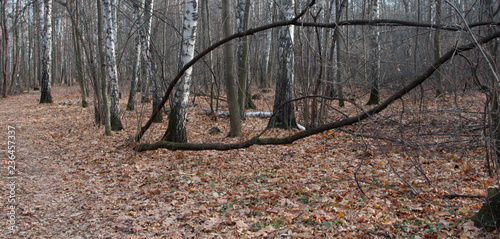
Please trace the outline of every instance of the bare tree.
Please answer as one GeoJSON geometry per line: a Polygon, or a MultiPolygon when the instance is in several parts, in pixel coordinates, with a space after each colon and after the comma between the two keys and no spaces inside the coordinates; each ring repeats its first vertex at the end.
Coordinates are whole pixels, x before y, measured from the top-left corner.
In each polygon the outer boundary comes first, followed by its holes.
{"type": "MultiPolygon", "coordinates": [[[[230,115],[230,130],[227,136],[230,137],[237,137],[242,135],[241,128],[241,118],[239,110],[238,101],[238,89],[236,84],[236,80],[234,76],[234,42],[230,42],[225,44],[223,49],[224,53],[224,76],[226,87],[226,91],[228,103],[228,107],[230,115]]],[[[230,11],[231,7],[231,1],[227,0],[222,0],[222,20],[223,36],[226,37],[230,36],[232,32],[232,28],[230,11]]]]}
{"type": "MultiPolygon", "coordinates": [[[[444,92],[442,82],[442,78],[441,69],[439,69],[434,73],[436,82],[436,88],[435,97],[438,98],[443,96],[444,92]]],[[[434,60],[440,59],[439,58],[441,54],[440,45],[440,38],[441,32],[440,30],[436,30],[435,32],[434,30],[434,60]]],[[[436,26],[441,24],[442,12],[441,0],[434,0],[435,4],[435,22],[436,26]]]]}
{"type": "Polygon", "coordinates": [[[99,68],[100,70],[100,75],[102,96],[103,116],[103,123],[105,127],[104,135],[111,135],[111,126],[110,107],[108,103],[108,83],[105,66],[105,60],[106,54],[104,48],[104,33],[102,32],[104,19],[103,16],[103,11],[101,1],[103,0],[96,0],[97,4],[98,24],[98,50],[99,60],[101,64],[99,68]]]}
{"type": "Polygon", "coordinates": [[[154,4],[152,0],[143,0],[143,10],[144,8],[143,16],[144,16],[143,20],[139,26],[138,32],[141,45],[142,67],[142,91],[141,102],[146,103],[150,101],[149,95],[150,93],[151,75],[150,71],[151,67],[151,59],[150,44],[151,36],[152,14],[153,4],[154,4]]]}
{"type": "Polygon", "coordinates": [[[52,56],[52,25],[51,21],[52,15],[52,0],[44,0],[42,4],[41,3],[42,8],[41,13],[43,16],[41,20],[43,19],[42,28],[43,26],[42,35],[41,47],[42,65],[41,94],[40,103],[51,103],[53,102],[51,94],[51,84],[52,76],[51,72],[52,56]]]}
{"type": "MultiPolygon", "coordinates": [[[[298,128],[295,116],[294,105],[290,100],[294,98],[294,54],[293,50],[294,26],[288,25],[289,26],[280,27],[278,34],[279,39],[278,54],[278,70],[276,82],[276,90],[274,104],[274,110],[275,118],[274,118],[271,126],[283,128],[298,128]]],[[[280,20],[286,20],[291,19],[294,15],[294,0],[280,0],[279,10],[278,14],[280,20]]]]}
{"type": "Polygon", "coordinates": [[[104,10],[105,23],[106,35],[106,46],[107,64],[110,86],[110,97],[111,101],[110,108],[110,115],[111,129],[114,131],[122,130],[123,128],[120,117],[119,92],[118,77],[118,73],[116,63],[116,52],[115,48],[116,36],[116,25],[114,24],[113,17],[115,8],[116,0],[103,0],[104,10]]]}
{"type": "MultiPolygon", "coordinates": [[[[241,118],[245,118],[245,112],[247,97],[248,71],[248,38],[239,38],[238,41],[237,57],[238,63],[238,74],[239,80],[238,97],[238,101],[241,118]]],[[[238,0],[237,5],[237,18],[237,28],[238,32],[243,32],[248,28],[248,24],[249,20],[251,3],[250,0],[238,0]]]]}
{"type": "Polygon", "coordinates": [[[73,42],[75,53],[75,66],[77,70],[77,80],[79,84],[82,101],[82,107],[87,107],[88,105],[86,98],[87,92],[87,86],[84,80],[83,64],[82,57],[82,50],[80,38],[78,35],[80,30],[78,30],[80,19],[79,8],[79,4],[73,5],[70,0],[68,3],[68,10],[73,12],[73,21],[73,32],[72,30],[73,36],[73,42]]]}
{"type": "MultiPolygon", "coordinates": [[[[131,82],[130,92],[126,110],[134,110],[135,106],[135,96],[137,92],[137,88],[139,81],[140,76],[141,56],[141,42],[139,34],[137,34],[135,39],[135,43],[136,53],[135,62],[133,72],[133,78],[131,82]]],[[[132,1],[132,5],[134,14],[136,19],[136,24],[138,28],[142,28],[142,15],[140,10],[143,5],[143,0],[138,1],[132,1]]]]}
{"type": "MultiPolygon", "coordinates": [[[[371,26],[370,29],[370,40],[369,38],[371,50],[370,59],[370,69],[369,80],[371,83],[370,98],[366,105],[374,105],[379,103],[380,99],[379,93],[380,91],[380,46],[379,37],[380,33],[378,27],[371,26]]],[[[379,18],[380,11],[379,10],[379,0],[370,0],[369,8],[370,14],[370,19],[374,20],[379,18]]]]}
{"type": "Polygon", "coordinates": [[[1,93],[3,98],[7,97],[7,88],[8,66],[9,58],[8,49],[8,42],[9,38],[7,24],[6,7],[7,1],[2,1],[0,4],[0,16],[1,40],[1,46],[2,46],[0,58],[1,69],[0,70],[2,74],[2,85],[1,89],[2,89],[1,93]]]}
{"type": "MultiPolygon", "coordinates": [[[[187,142],[187,136],[186,129],[188,104],[190,91],[192,67],[187,69],[179,83],[176,87],[171,108],[168,127],[162,139],[166,141],[181,142],[187,142]]],[[[181,50],[181,60],[179,64],[179,69],[180,69],[193,59],[196,39],[198,20],[198,0],[185,0],[185,6],[183,28],[183,36],[181,50]]]]}

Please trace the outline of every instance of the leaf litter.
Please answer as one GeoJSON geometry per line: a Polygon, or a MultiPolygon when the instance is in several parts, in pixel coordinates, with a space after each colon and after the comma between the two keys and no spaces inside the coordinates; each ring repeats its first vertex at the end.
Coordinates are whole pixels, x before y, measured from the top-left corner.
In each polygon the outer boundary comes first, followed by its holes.
{"type": "MultiPolygon", "coordinates": [[[[329,131],[283,146],[256,146],[246,149],[223,152],[211,151],[171,151],[163,149],[135,154],[130,140],[136,133],[140,111],[151,112],[148,108],[122,114],[126,130],[103,136],[103,128],[94,125],[93,108],[82,108],[77,105],[38,104],[38,94],[24,94],[2,99],[0,106],[0,122],[2,130],[15,125],[17,140],[17,226],[14,236],[4,229],[0,236],[12,238],[275,238],[406,238],[493,238],[499,234],[488,234],[476,228],[467,219],[480,209],[483,198],[443,198],[447,194],[485,195],[486,187],[496,184],[494,178],[489,177],[485,169],[484,148],[479,147],[458,151],[449,146],[420,152],[404,147],[397,148],[374,138],[356,136],[362,133],[370,134],[372,127],[382,127],[380,121],[372,121],[360,126],[345,127],[345,131],[329,131]],[[422,171],[417,170],[412,161],[418,161],[422,171]]],[[[229,139],[224,137],[228,129],[228,119],[211,120],[208,116],[196,114],[207,105],[201,104],[190,109],[188,126],[189,142],[238,142],[243,138],[229,139]],[[208,130],[215,126],[221,128],[222,134],[209,134],[208,130]]],[[[244,138],[251,138],[266,126],[267,119],[249,118],[243,122],[244,138]]],[[[54,102],[73,101],[79,99],[76,89],[54,87],[53,92],[54,102]]],[[[142,140],[151,142],[161,137],[167,125],[163,123],[154,125],[142,140]]],[[[382,126],[393,134],[411,120],[421,120],[422,135],[431,130],[422,126],[433,124],[425,119],[406,119],[397,127],[382,126]]],[[[8,180],[0,180],[2,194],[0,202],[3,209],[7,206],[8,180]]],[[[285,136],[297,131],[269,130],[264,136],[268,137],[285,136]]],[[[1,142],[2,155],[6,155],[6,129],[1,142]]],[[[8,223],[5,214],[0,222],[5,229],[8,223]]],[[[411,141],[415,146],[423,142],[411,141]]],[[[356,112],[354,107],[345,111],[356,112]]]]}

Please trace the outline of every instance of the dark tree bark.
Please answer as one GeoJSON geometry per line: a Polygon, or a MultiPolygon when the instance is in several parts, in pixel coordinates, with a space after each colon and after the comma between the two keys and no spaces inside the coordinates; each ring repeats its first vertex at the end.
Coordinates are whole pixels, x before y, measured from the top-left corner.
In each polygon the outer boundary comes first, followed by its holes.
{"type": "MultiPolygon", "coordinates": [[[[226,91],[228,102],[228,107],[230,114],[230,130],[227,136],[230,137],[237,137],[242,135],[241,128],[241,116],[239,112],[238,99],[238,89],[236,84],[236,80],[234,76],[234,46],[232,42],[228,42],[228,43],[224,45],[223,51],[224,57],[223,59],[224,63],[224,76],[226,87],[226,91]]],[[[226,38],[230,36],[232,31],[231,17],[230,12],[231,1],[227,0],[222,0],[222,20],[223,36],[226,38]]]]}
{"type": "MultiPolygon", "coordinates": [[[[282,107],[279,107],[284,103],[294,98],[294,54],[293,49],[294,27],[290,25],[279,28],[278,65],[278,69],[276,83],[276,90],[273,111],[276,115],[272,122],[272,127],[286,128],[298,128],[295,116],[294,105],[292,102],[282,107]]],[[[280,0],[280,12],[281,20],[291,19],[293,16],[294,10],[294,0],[280,0]]]]}

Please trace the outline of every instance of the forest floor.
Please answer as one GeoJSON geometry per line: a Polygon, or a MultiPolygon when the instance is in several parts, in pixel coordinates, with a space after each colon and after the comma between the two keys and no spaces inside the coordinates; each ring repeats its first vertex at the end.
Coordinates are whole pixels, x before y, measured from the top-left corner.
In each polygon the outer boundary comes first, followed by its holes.
{"type": "MultiPolygon", "coordinates": [[[[353,126],[344,128],[356,133],[329,131],[283,146],[255,146],[247,149],[222,152],[212,151],[176,151],[160,150],[134,153],[130,139],[136,134],[140,115],[148,115],[150,108],[122,113],[125,130],[103,136],[104,128],[94,126],[93,107],[83,108],[76,104],[58,104],[65,101],[76,101],[79,97],[76,88],[53,87],[54,104],[38,104],[39,93],[27,93],[0,100],[0,142],[2,162],[0,184],[1,238],[364,238],[494,238],[499,236],[498,232],[488,233],[474,227],[472,222],[466,219],[479,210],[485,198],[443,197],[452,194],[484,196],[488,186],[497,186],[498,178],[488,176],[485,164],[485,148],[477,145],[481,140],[467,142],[468,148],[452,140],[426,148],[417,147],[417,141],[408,142],[409,147],[392,147],[379,137],[357,137],[362,133],[386,132],[396,134],[412,122],[419,124],[423,131],[434,126],[453,130],[455,120],[443,118],[446,114],[437,114],[436,118],[403,119],[397,124],[385,123],[381,125],[367,123],[365,127],[353,126]],[[8,140],[15,141],[15,151],[8,153],[8,140]],[[15,132],[15,139],[8,138],[9,130],[15,132]],[[15,227],[10,227],[9,218],[15,218],[15,227]],[[7,167],[13,161],[15,165],[10,174],[7,167]],[[12,153],[17,157],[13,160],[7,158],[12,153]],[[353,179],[357,170],[358,182],[353,179]]],[[[190,142],[237,142],[251,137],[266,127],[267,119],[250,118],[243,122],[244,137],[234,139],[225,139],[229,124],[227,119],[220,118],[214,121],[199,112],[208,106],[200,97],[199,104],[190,109],[188,127],[190,142]],[[208,129],[218,126],[223,132],[217,135],[208,135],[208,129]]],[[[160,138],[167,124],[155,124],[141,142],[152,142],[160,138]]],[[[264,93],[264,98],[256,103],[265,110],[272,106],[272,96],[264,93]]],[[[286,136],[297,131],[271,130],[263,136],[286,136]]],[[[478,95],[458,99],[474,109],[478,95]]],[[[437,132],[432,133],[432,140],[443,140],[437,132]]],[[[434,109],[444,106],[436,102],[428,105],[434,109]]],[[[404,105],[407,113],[412,111],[411,105],[404,105]]],[[[350,114],[357,111],[353,108],[344,109],[350,114]]],[[[441,104],[456,104],[451,99],[441,104]]],[[[124,108],[126,98],[121,100],[124,108]]],[[[390,117],[388,113],[379,117],[390,117]]]]}

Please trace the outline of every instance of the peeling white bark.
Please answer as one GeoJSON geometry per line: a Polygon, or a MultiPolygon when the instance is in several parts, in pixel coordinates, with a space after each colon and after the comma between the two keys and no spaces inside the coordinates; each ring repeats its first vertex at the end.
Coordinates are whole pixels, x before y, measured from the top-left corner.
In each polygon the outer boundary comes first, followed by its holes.
{"type": "Polygon", "coordinates": [[[111,6],[116,4],[116,0],[103,0],[105,20],[106,38],[106,46],[107,64],[108,72],[110,83],[110,107],[111,129],[115,131],[118,130],[122,130],[123,128],[120,118],[119,95],[118,77],[118,73],[116,63],[116,51],[115,47],[116,37],[116,33],[115,24],[113,24],[113,14],[112,9],[116,9],[111,6]]]}
{"type": "MultiPolygon", "coordinates": [[[[294,28],[292,25],[279,28],[278,65],[279,65],[276,83],[276,91],[274,105],[274,112],[282,104],[290,100],[294,97],[294,54],[293,50],[294,28]]],[[[277,113],[272,126],[286,128],[292,127],[297,128],[293,102],[281,107],[277,113]]],[[[288,20],[293,18],[294,10],[294,0],[279,0],[280,6],[278,15],[280,19],[278,20],[288,20]]]]}
{"type": "Polygon", "coordinates": [[[51,21],[52,15],[52,0],[44,0],[41,5],[41,14],[40,19],[42,27],[41,46],[41,61],[42,65],[41,94],[40,103],[52,103],[51,90],[51,86],[52,74],[51,70],[52,66],[52,25],[51,21]]]}
{"type": "MultiPolygon", "coordinates": [[[[173,100],[171,105],[172,111],[170,117],[169,126],[164,137],[169,140],[177,142],[187,142],[186,126],[187,118],[187,111],[190,92],[192,67],[186,71],[176,87],[173,100]]],[[[198,0],[186,0],[185,3],[184,19],[183,24],[181,49],[179,66],[179,70],[187,63],[193,59],[195,47],[199,14],[198,16],[198,0]]]]}

